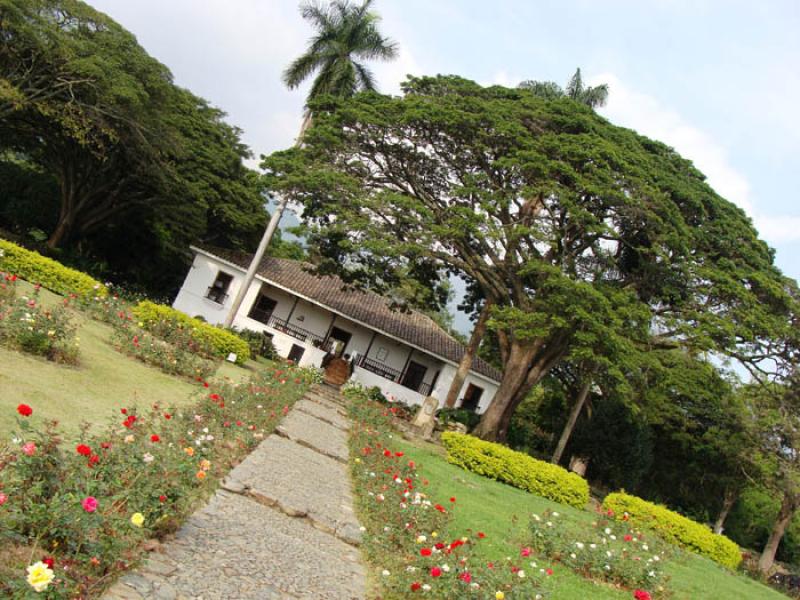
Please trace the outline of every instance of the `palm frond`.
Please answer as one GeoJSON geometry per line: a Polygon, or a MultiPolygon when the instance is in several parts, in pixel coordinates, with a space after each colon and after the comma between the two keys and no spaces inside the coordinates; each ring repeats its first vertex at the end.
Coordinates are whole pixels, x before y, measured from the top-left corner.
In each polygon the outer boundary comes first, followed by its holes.
{"type": "Polygon", "coordinates": [[[357,78],[357,86],[359,90],[375,91],[377,87],[376,81],[373,72],[365,65],[361,63],[353,61],[353,66],[355,70],[357,78]]]}
{"type": "Polygon", "coordinates": [[[571,78],[568,83],[565,89],[566,95],[573,99],[577,100],[580,96],[584,88],[580,68],[577,68],[576,72],[571,78]]]}

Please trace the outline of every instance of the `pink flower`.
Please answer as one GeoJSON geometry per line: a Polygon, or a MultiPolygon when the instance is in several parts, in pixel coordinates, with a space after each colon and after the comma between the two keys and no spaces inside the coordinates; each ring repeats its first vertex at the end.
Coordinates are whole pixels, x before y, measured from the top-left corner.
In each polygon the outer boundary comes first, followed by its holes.
{"type": "Polygon", "coordinates": [[[98,506],[98,500],[90,495],[82,500],[81,504],[84,510],[89,513],[92,513],[96,511],[98,506]]]}
{"type": "Polygon", "coordinates": [[[8,500],[8,496],[4,493],[0,492],[0,506],[4,505],[7,501],[8,500]]]}
{"type": "Polygon", "coordinates": [[[37,448],[34,442],[26,442],[22,447],[22,452],[28,456],[33,456],[35,453],[37,448]]]}
{"type": "Polygon", "coordinates": [[[633,595],[636,600],[651,600],[651,595],[646,591],[639,589],[638,589],[634,591],[633,595]]]}
{"type": "Polygon", "coordinates": [[[521,556],[524,557],[529,557],[531,553],[531,549],[529,547],[525,547],[521,549],[521,556]]]}

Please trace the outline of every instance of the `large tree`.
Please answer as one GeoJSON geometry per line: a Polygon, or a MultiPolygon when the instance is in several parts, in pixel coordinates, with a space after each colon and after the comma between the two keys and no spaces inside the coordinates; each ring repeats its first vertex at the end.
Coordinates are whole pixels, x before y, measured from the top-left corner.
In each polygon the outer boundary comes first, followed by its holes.
{"type": "Polygon", "coordinates": [[[487,439],[504,439],[513,412],[534,385],[567,356],[592,363],[606,354],[603,347],[623,344],[625,333],[637,325],[652,328],[654,345],[682,345],[748,354],[785,323],[785,312],[792,310],[784,279],[772,263],[772,251],[760,240],[744,212],[715,194],[698,171],[669,147],[608,123],[588,108],[567,99],[548,101],[522,90],[481,86],[456,77],[409,79],[402,98],[363,93],[348,101],[328,97],[312,105],[317,125],[308,132],[303,147],[275,154],[264,160],[269,186],[303,203],[313,238],[321,241],[329,260],[324,266],[341,270],[350,280],[364,279],[377,288],[392,283],[393,273],[419,262],[457,273],[480,288],[481,295],[494,304],[489,325],[497,336],[504,369],[502,383],[476,432],[487,439]]]}

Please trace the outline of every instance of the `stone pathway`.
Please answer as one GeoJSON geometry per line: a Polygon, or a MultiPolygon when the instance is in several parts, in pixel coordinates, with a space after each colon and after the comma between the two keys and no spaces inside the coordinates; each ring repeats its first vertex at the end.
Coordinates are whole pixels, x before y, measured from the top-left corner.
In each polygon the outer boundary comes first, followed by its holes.
{"type": "Polygon", "coordinates": [[[338,392],[328,386],[316,386],[301,399],[272,435],[262,442],[244,461],[231,471],[219,490],[206,505],[190,517],[173,539],[151,554],[139,570],[123,577],[103,596],[107,600],[140,600],[153,598],[158,600],[275,599],[359,599],[365,597],[365,571],[359,556],[360,530],[354,511],[346,463],[348,455],[346,440],[349,423],[338,392]]]}

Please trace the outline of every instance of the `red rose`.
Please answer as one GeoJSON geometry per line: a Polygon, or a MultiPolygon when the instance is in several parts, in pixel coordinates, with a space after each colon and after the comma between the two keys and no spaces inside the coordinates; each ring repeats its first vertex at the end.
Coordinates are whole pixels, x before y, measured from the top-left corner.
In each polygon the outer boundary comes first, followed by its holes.
{"type": "Polygon", "coordinates": [[[646,591],[639,589],[638,589],[634,591],[633,595],[636,600],[651,600],[651,595],[646,591]]]}
{"type": "Polygon", "coordinates": [[[395,456],[397,457],[401,457],[405,454],[404,453],[400,451],[396,451],[398,452],[395,452],[395,456]]]}
{"type": "Polygon", "coordinates": [[[170,420],[172,417],[172,415],[168,413],[165,413],[164,416],[165,419],[170,420]]]}
{"type": "Polygon", "coordinates": [[[386,457],[391,457],[392,454],[390,450],[386,449],[385,451],[384,449],[383,455],[386,457]]]}
{"type": "Polygon", "coordinates": [[[446,513],[446,509],[440,504],[436,504],[434,507],[436,510],[442,513],[446,513]]]}
{"type": "Polygon", "coordinates": [[[216,393],[213,393],[208,397],[212,400],[216,401],[220,400],[220,395],[216,393]]]}
{"type": "Polygon", "coordinates": [[[418,582],[413,582],[410,587],[412,591],[417,591],[421,588],[421,584],[418,582]]]}
{"type": "Polygon", "coordinates": [[[50,557],[44,557],[41,562],[42,562],[47,565],[49,569],[53,570],[54,568],[55,562],[54,558],[50,557]]]}
{"type": "Polygon", "coordinates": [[[159,497],[159,501],[162,502],[162,503],[167,501],[167,496],[165,495],[160,495],[159,497]]]}
{"type": "Polygon", "coordinates": [[[121,414],[126,415],[127,413],[127,409],[125,408],[123,408],[120,410],[121,414]]]}
{"type": "Polygon", "coordinates": [[[437,567],[432,567],[430,571],[431,576],[436,578],[441,576],[442,572],[441,568],[437,567]]]}
{"type": "Polygon", "coordinates": [[[531,553],[531,549],[529,547],[525,547],[521,549],[521,556],[524,557],[529,557],[531,553]]]}
{"type": "Polygon", "coordinates": [[[547,568],[545,572],[549,576],[553,575],[554,572],[552,568],[547,568]]]}
{"type": "Polygon", "coordinates": [[[443,549],[445,546],[445,544],[441,542],[438,542],[435,544],[435,548],[439,550],[443,549]]]}
{"type": "Polygon", "coordinates": [[[431,556],[432,552],[433,551],[429,548],[421,548],[419,552],[421,556],[426,557],[427,557],[431,556]]]}
{"type": "Polygon", "coordinates": [[[101,444],[101,448],[106,449],[112,448],[111,447],[111,443],[109,442],[102,442],[101,444]]]}
{"type": "Polygon", "coordinates": [[[481,532],[478,532],[477,535],[479,539],[484,539],[486,537],[485,533],[481,532]]]}
{"type": "Polygon", "coordinates": [[[203,386],[204,388],[208,388],[209,387],[209,383],[207,382],[203,382],[203,386]]]}
{"type": "Polygon", "coordinates": [[[91,448],[88,446],[84,444],[78,444],[76,447],[76,452],[80,455],[84,456],[88,456],[91,455],[91,448]]]}
{"type": "Polygon", "coordinates": [[[450,499],[449,499],[451,503],[455,503],[456,502],[456,498],[454,497],[450,497],[450,499]]]}
{"type": "Polygon", "coordinates": [[[25,417],[29,417],[32,413],[33,411],[31,407],[29,405],[25,404],[19,404],[17,408],[17,412],[21,415],[25,417]]]}
{"type": "Polygon", "coordinates": [[[156,434],[152,434],[150,437],[151,442],[153,442],[155,443],[160,441],[160,437],[156,434]]]}
{"type": "Polygon", "coordinates": [[[623,538],[625,542],[628,542],[632,541],[633,538],[632,537],[630,534],[626,534],[623,538]]]}
{"type": "Polygon", "coordinates": [[[458,577],[458,578],[466,583],[470,583],[472,579],[471,574],[467,571],[463,571],[458,577]]]}

